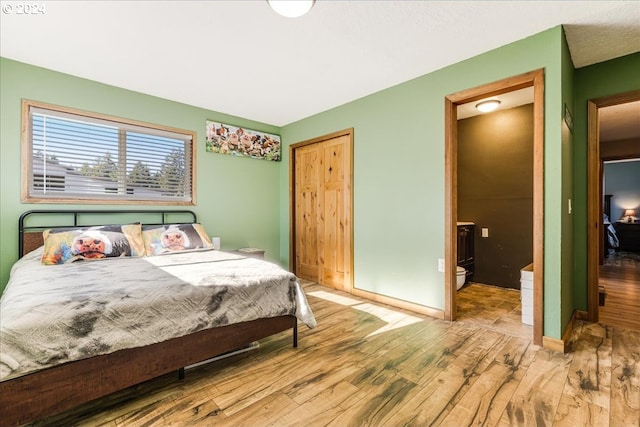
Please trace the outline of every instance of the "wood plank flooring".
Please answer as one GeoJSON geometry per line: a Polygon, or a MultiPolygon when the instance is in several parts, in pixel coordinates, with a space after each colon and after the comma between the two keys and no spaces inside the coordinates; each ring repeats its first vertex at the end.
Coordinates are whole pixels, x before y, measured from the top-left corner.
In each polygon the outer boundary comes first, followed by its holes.
{"type": "MultiPolygon", "coordinates": [[[[307,282],[304,287],[319,324],[315,330],[300,326],[298,349],[291,348],[290,333],[282,333],[262,341],[258,349],[188,370],[184,382],[168,375],[128,389],[43,421],[35,425],[174,426],[460,426],[475,425],[498,426],[636,426],[640,425],[640,332],[597,324],[577,323],[568,354],[561,354],[533,345],[530,337],[521,337],[522,331],[482,317],[481,311],[459,321],[446,322],[375,303],[307,282]]],[[[494,288],[484,298],[502,305],[514,295],[502,296],[494,288]]]]}
{"type": "Polygon", "coordinates": [[[601,322],[611,326],[621,327],[640,331],[640,263],[630,258],[623,258],[611,256],[607,263],[600,266],[599,285],[604,286],[606,290],[607,296],[605,300],[605,305],[600,307],[599,313],[601,322]]]}
{"type": "Polygon", "coordinates": [[[519,290],[505,288],[471,282],[462,287],[458,292],[457,299],[458,321],[474,323],[510,335],[528,339],[532,339],[533,333],[533,327],[522,323],[521,300],[521,295],[519,290]]]}

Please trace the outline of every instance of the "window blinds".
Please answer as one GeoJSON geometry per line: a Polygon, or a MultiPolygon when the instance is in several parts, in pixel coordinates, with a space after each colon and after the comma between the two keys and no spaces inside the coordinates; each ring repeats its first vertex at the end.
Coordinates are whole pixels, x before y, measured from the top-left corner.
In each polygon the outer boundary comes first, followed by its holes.
{"type": "Polygon", "coordinates": [[[111,200],[115,199],[172,202],[192,202],[192,135],[87,116],[32,106],[29,111],[31,168],[29,176],[29,196],[35,198],[53,199],[57,198],[70,199],[111,200]]]}

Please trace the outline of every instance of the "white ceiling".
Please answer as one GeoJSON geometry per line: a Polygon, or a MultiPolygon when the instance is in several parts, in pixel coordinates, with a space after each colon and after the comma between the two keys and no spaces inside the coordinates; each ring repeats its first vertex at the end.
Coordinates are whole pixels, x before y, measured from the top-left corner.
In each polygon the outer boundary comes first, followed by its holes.
{"type": "Polygon", "coordinates": [[[264,0],[213,1],[43,1],[22,3],[46,5],[45,14],[18,14],[19,1],[1,1],[0,26],[0,56],[144,93],[279,126],[290,123],[564,23],[573,63],[580,67],[640,51],[640,1],[363,1],[318,0],[309,14],[295,19],[280,17],[271,11],[264,0]]]}

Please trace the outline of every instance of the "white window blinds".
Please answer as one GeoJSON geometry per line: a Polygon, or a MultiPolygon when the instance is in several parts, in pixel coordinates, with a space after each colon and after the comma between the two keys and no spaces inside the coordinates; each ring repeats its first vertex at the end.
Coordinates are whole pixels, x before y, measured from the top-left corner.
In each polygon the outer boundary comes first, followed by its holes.
{"type": "Polygon", "coordinates": [[[114,119],[74,113],[30,105],[28,110],[29,132],[28,142],[30,146],[27,151],[30,157],[28,178],[28,197],[34,199],[69,199],[103,201],[116,200],[145,201],[171,203],[175,202],[192,203],[193,175],[193,137],[191,133],[183,133],[118,121],[114,119]]]}

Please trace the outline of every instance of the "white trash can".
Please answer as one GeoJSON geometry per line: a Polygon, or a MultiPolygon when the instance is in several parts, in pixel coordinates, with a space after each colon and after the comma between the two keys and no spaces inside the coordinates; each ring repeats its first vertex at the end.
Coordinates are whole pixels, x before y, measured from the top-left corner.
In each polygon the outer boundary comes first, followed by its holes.
{"type": "Polygon", "coordinates": [[[521,301],[522,323],[529,325],[533,325],[533,263],[532,263],[521,269],[521,301]]]}

